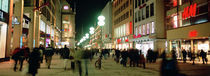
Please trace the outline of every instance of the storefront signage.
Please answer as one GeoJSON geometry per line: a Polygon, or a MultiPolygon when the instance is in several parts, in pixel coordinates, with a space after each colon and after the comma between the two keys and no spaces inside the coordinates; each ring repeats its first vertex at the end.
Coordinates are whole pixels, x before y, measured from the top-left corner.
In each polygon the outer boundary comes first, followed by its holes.
{"type": "Polygon", "coordinates": [[[138,38],[142,37],[141,34],[136,35],[138,36],[134,35],[133,34],[133,38],[138,38]]]}
{"type": "Polygon", "coordinates": [[[131,35],[133,31],[132,30],[132,26],[133,28],[132,23],[130,20],[130,33],[131,35]]]}
{"type": "Polygon", "coordinates": [[[188,18],[193,17],[196,15],[196,10],[197,4],[195,4],[197,3],[193,4],[189,6],[184,8],[184,10],[182,14],[182,18],[183,20],[188,18]]]}
{"type": "Polygon", "coordinates": [[[189,32],[189,37],[196,37],[198,34],[197,30],[193,30],[189,32]]]}
{"type": "Polygon", "coordinates": [[[125,42],[129,42],[129,41],[128,37],[126,40],[125,38],[125,42]]]}
{"type": "Polygon", "coordinates": [[[177,5],[177,0],[173,0],[173,6],[176,7],[177,5]]]}
{"type": "Polygon", "coordinates": [[[121,39],[117,39],[117,43],[120,43],[121,41],[121,39]]]}

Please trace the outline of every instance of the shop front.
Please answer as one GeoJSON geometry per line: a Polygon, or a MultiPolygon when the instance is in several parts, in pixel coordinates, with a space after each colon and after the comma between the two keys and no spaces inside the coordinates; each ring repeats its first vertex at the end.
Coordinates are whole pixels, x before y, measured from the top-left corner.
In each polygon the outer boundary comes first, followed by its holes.
{"type": "Polygon", "coordinates": [[[7,30],[8,27],[8,23],[7,25],[9,18],[9,13],[8,15],[9,9],[8,11],[9,5],[9,0],[1,0],[0,3],[0,62],[3,61],[7,60],[8,56],[5,54],[7,53],[6,48],[7,34],[8,28],[7,30]]]}
{"type": "Polygon", "coordinates": [[[115,44],[116,49],[125,50],[127,50],[133,48],[133,43],[130,41],[128,37],[121,37],[123,38],[116,39],[116,46],[115,44]]]}
{"type": "Polygon", "coordinates": [[[183,57],[182,56],[182,53],[181,53],[184,48],[187,52],[196,53],[194,54],[199,54],[201,50],[202,50],[208,54],[208,57],[210,57],[210,41],[209,37],[210,35],[209,27],[210,23],[208,23],[210,22],[206,23],[190,26],[192,27],[185,27],[177,29],[167,31],[168,35],[167,33],[167,36],[169,44],[169,50],[172,50],[173,49],[177,51],[178,57],[179,58],[183,57]]]}

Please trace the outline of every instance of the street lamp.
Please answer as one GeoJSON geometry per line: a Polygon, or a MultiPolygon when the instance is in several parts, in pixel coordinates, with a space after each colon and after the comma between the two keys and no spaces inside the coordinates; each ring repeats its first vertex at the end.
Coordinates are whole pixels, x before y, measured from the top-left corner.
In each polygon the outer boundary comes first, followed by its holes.
{"type": "Polygon", "coordinates": [[[100,26],[104,26],[105,22],[104,23],[105,17],[101,15],[101,16],[98,17],[98,25],[100,26]]]}

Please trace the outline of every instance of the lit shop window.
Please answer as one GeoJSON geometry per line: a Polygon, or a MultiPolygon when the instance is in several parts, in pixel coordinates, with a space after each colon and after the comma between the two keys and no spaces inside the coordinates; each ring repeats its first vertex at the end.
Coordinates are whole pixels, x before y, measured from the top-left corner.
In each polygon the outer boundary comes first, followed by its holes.
{"type": "Polygon", "coordinates": [[[138,33],[138,28],[136,26],[135,28],[135,33],[136,37],[138,33]]]}
{"type": "Polygon", "coordinates": [[[142,29],[140,24],[139,29],[139,34],[142,34],[142,29]]]}
{"type": "Polygon", "coordinates": [[[151,22],[151,33],[155,33],[155,26],[154,22],[151,22]]]}
{"type": "Polygon", "coordinates": [[[145,31],[146,33],[146,30],[145,26],[147,25],[143,25],[142,29],[143,27],[143,35],[146,35],[145,31]]]}
{"type": "Polygon", "coordinates": [[[150,32],[149,22],[148,24],[147,22],[147,34],[151,33],[150,32]]]}
{"type": "Polygon", "coordinates": [[[173,20],[173,28],[177,28],[178,26],[178,21],[176,20],[178,20],[176,15],[175,17],[174,15],[173,20]]]}

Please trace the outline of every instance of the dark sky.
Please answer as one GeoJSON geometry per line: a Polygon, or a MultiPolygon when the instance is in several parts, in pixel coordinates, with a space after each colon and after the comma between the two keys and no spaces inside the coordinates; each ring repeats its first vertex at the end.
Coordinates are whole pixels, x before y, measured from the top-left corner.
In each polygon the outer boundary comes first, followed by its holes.
{"type": "Polygon", "coordinates": [[[83,37],[85,33],[89,33],[89,29],[92,25],[93,26],[97,19],[97,16],[99,16],[102,10],[105,7],[106,3],[110,0],[76,0],[76,9],[77,7],[76,12],[76,40],[80,40],[81,38],[82,37],[83,37]],[[82,25],[83,27],[83,35],[82,32],[82,25]]]}

